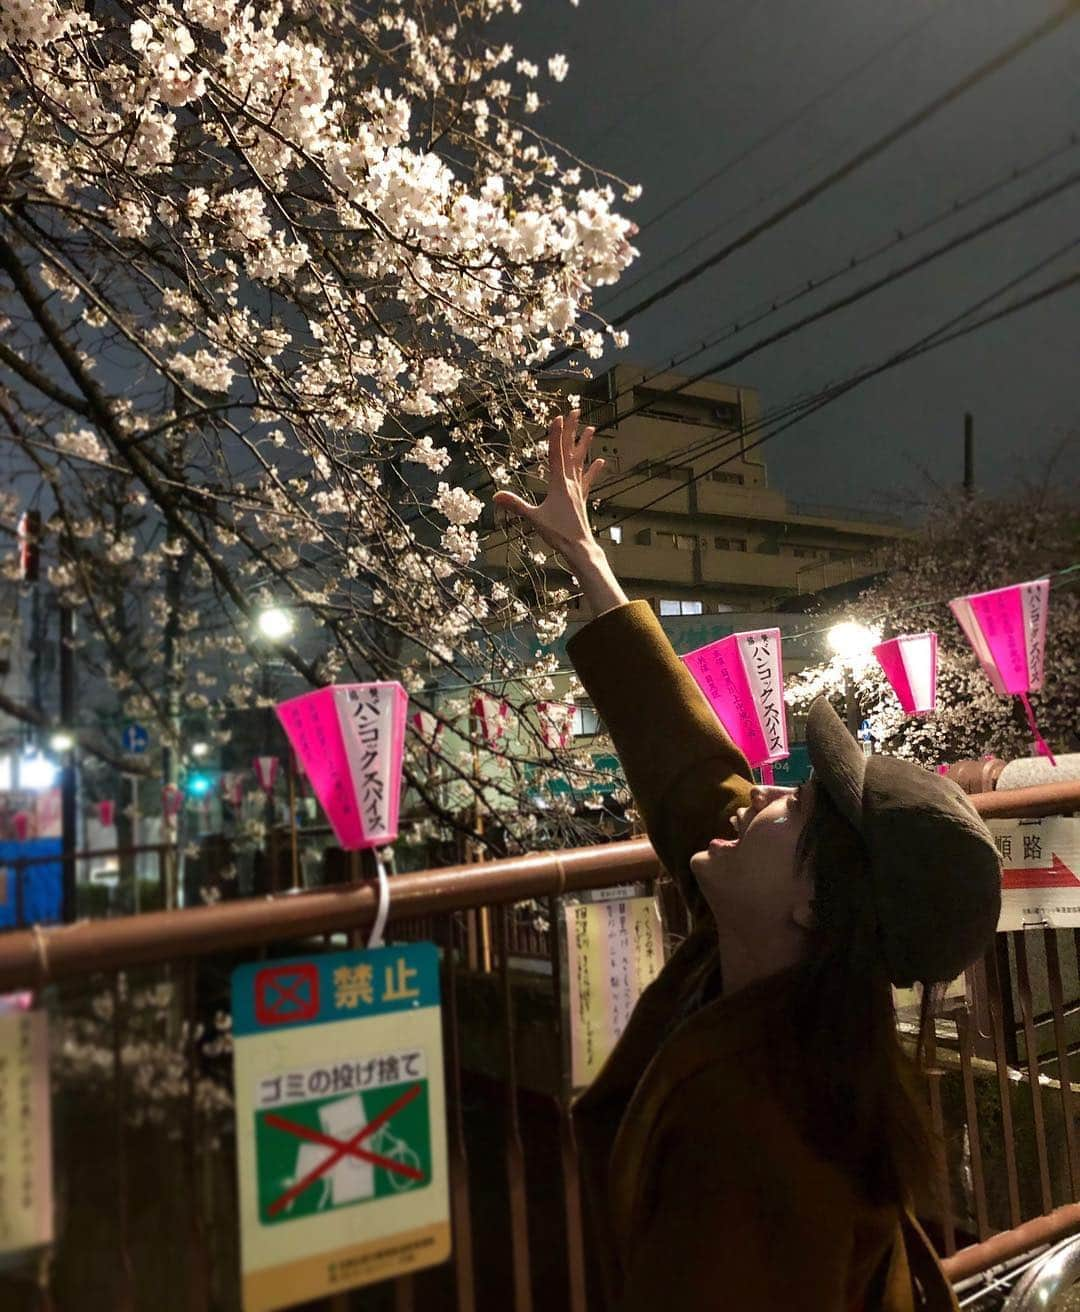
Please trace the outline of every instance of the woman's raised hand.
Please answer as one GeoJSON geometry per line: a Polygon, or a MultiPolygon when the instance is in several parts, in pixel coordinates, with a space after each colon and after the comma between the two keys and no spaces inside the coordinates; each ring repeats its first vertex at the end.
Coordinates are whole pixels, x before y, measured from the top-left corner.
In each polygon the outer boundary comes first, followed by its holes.
{"type": "Polygon", "coordinates": [[[570,560],[595,542],[588,519],[588,499],[594,484],[606,463],[601,457],[585,465],[595,431],[593,427],[579,428],[579,411],[572,411],[568,415],[556,417],[548,428],[548,454],[549,476],[547,493],[541,505],[533,505],[511,492],[499,491],[493,499],[496,505],[524,519],[555,550],[570,560]]]}

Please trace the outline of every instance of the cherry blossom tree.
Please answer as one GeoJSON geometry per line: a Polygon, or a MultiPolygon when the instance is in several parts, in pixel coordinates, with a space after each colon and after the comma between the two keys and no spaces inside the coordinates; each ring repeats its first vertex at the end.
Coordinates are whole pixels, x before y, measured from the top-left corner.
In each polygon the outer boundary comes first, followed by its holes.
{"type": "MultiPolygon", "coordinates": [[[[1031,733],[1018,699],[996,695],[947,605],[953,597],[1051,575],[1044,688],[1030,698],[1045,737],[1056,751],[1076,751],[1080,745],[1080,570],[1060,574],[1080,562],[1080,528],[1075,487],[1062,487],[1050,479],[1008,498],[943,497],[932,508],[921,533],[898,547],[881,583],[862,594],[843,616],[880,629],[883,638],[933,629],[939,633],[938,708],[932,715],[906,717],[875,660],[855,672],[859,706],[880,749],[930,766],[993,754],[1006,759],[1032,754],[1031,733]]],[[[788,682],[786,698],[793,713],[804,714],[814,697],[824,692],[843,711],[846,672],[840,658],[807,669],[788,682]]]]}
{"type": "MultiPolygon", "coordinates": [[[[269,603],[294,611],[298,635],[275,650],[307,686],[355,678],[397,678],[444,719],[447,708],[428,694],[441,681],[505,686],[523,712],[552,689],[545,664],[510,657],[501,629],[534,623],[540,645],[562,631],[564,596],[542,592],[534,609],[480,569],[480,482],[521,487],[553,399],[542,387],[541,363],[564,346],[598,358],[611,331],[592,308],[592,289],[615,282],[634,257],[634,225],[614,208],[637,190],[584,165],[529,127],[542,95],[567,75],[567,60],[555,53],[543,70],[492,34],[518,0],[411,1],[383,7],[309,0],[253,5],[231,0],[0,0],[0,48],[7,101],[0,126],[0,410],[9,487],[43,489],[49,583],[79,615],[83,669],[100,668],[125,715],[154,719],[175,747],[181,715],[259,703],[259,666],[268,656],[253,627],[258,608],[269,603]]],[[[468,718],[440,772],[489,805],[521,809],[517,768],[480,787],[473,776],[468,718]]],[[[412,780],[434,812],[450,815],[419,765],[428,753],[412,752],[412,780]]],[[[533,761],[567,765],[533,731],[533,761]]]]}

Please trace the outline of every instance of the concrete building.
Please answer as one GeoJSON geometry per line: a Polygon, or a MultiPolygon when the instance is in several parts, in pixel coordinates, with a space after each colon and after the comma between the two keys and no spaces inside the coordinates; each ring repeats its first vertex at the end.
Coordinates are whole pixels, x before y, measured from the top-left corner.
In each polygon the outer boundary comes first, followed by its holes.
{"type": "MultiPolygon", "coordinates": [[[[662,615],[772,610],[798,596],[868,577],[882,567],[885,547],[908,532],[898,519],[868,511],[795,503],[770,484],[765,461],[753,445],[762,432],[760,398],[755,389],[707,381],[680,386],[686,379],[674,373],[650,376],[639,367],[620,363],[583,388],[579,378],[560,384],[560,390],[580,392],[584,420],[598,428],[593,450],[609,464],[597,491],[601,506],[592,521],[629,596],[653,599],[662,615]]],[[[505,548],[490,553],[489,568],[507,564],[505,548]]]]}

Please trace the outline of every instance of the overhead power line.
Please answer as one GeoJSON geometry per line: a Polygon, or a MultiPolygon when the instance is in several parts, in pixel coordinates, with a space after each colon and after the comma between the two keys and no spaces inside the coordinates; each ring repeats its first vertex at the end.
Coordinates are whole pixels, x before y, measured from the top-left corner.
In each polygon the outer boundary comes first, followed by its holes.
{"type": "MultiPolygon", "coordinates": [[[[1066,290],[1080,280],[1080,273],[1074,273],[975,322],[962,326],[966,320],[1044,269],[1080,244],[1080,237],[1075,237],[1003,283],[905,348],[888,356],[878,364],[866,367],[838,383],[829,384],[817,392],[778,407],[761,418],[749,431],[764,433],[756,442],[745,444],[746,432],[724,434],[715,439],[713,450],[739,443],[739,450],[706,467],[643,505],[627,508],[626,514],[604,526],[623,523],[707,477],[716,470],[754,449],[873,378],[919,356],[1066,290]]],[[[484,543],[488,549],[500,547],[510,540],[507,533],[501,541],[484,543]]],[[[696,453],[695,460],[708,452],[696,453]]],[[[640,482],[653,481],[647,477],[640,482]]]]}
{"type": "MultiPolygon", "coordinates": [[[[1074,131],[1067,142],[1041,155],[1027,164],[1013,169],[978,191],[956,202],[931,218],[899,230],[895,238],[875,248],[877,254],[899,241],[906,240],[964,210],[997,191],[1018,181],[1077,145],[1077,137],[1074,131]]],[[[619,286],[616,294],[620,295],[649,280],[664,268],[680,259],[708,239],[711,233],[706,233],[626,284],[619,286]]],[[[860,262],[873,257],[874,252],[870,252],[860,262]]],[[[837,276],[845,270],[839,269],[837,276]]]]}
{"type": "MultiPolygon", "coordinates": [[[[505,690],[509,684],[522,684],[577,673],[573,667],[560,667],[534,675],[522,675],[494,680],[480,680],[451,684],[439,684],[434,691],[443,692],[490,689],[498,691],[505,690]]],[[[930,609],[939,609],[947,607],[951,598],[943,598],[933,601],[913,603],[868,617],[866,622],[872,623],[876,620],[891,620],[898,616],[930,609]]],[[[1052,589],[1070,586],[1080,581],[1080,561],[1047,574],[1052,589]]],[[[790,642],[827,633],[836,621],[832,620],[827,624],[815,628],[781,633],[782,642],[790,642]]]]}
{"type": "MultiPolygon", "coordinates": [[[[694,474],[688,479],[641,506],[631,508],[616,524],[637,516],[749,451],[754,449],[873,378],[929,352],[991,325],[1072,288],[1080,282],[1080,269],[1064,276],[1053,283],[971,323],[960,327],[951,328],[982,306],[1001,295],[1005,289],[1032,275],[1033,270],[1029,270],[968,309],[913,345],[888,357],[880,363],[862,370],[844,381],[826,388],[808,402],[799,404],[799,413],[752,443],[741,446],[739,451],[694,474]]],[[[1058,259],[1063,252],[1059,250],[1051,258],[1058,259]]],[[[1040,261],[1038,268],[1049,261],[1040,261]]]]}
{"type": "Polygon", "coordinates": [[[819,308],[748,344],[732,354],[684,379],[674,387],[668,389],[597,427],[598,432],[607,430],[655,404],[657,400],[676,394],[714,374],[738,364],[766,347],[774,344],[829,316],[862,300],[877,291],[920,269],[973,240],[1046,202],[1080,182],[1079,169],[1027,199],[957,235],[933,249],[838,297],[819,308]]]}
{"type": "MultiPolygon", "coordinates": [[[[816,183],[726,244],[715,252],[611,320],[613,327],[620,327],[712,269],[861,168],[1021,55],[1038,42],[1061,27],[1080,11],[1080,0],[1067,0],[1063,6],[899,124],[851,157],[816,183]]],[[[546,368],[574,354],[572,348],[565,348],[548,358],[546,368]]]]}
{"type": "MultiPolygon", "coordinates": [[[[673,356],[668,363],[632,381],[607,399],[608,403],[615,402],[652,380],[683,365],[718,344],[769,318],[774,314],[816,292],[850,272],[872,261],[885,252],[901,245],[963,211],[1005,186],[1034,171],[1043,164],[1076,147],[1080,141],[1074,133],[1065,145],[1058,147],[1021,169],[1013,169],[1005,177],[919,223],[857,257],[853,257],[824,276],[806,281],[786,295],[763,301],[761,309],[737,320],[715,334],[703,339],[691,349],[673,356]]],[[[711,434],[690,446],[710,441],[716,434],[711,434]]],[[[633,473],[630,469],[624,478],[633,473]]]]}
{"type": "MultiPolygon", "coordinates": [[[[647,231],[781,136],[792,126],[805,121],[807,115],[828,101],[879,62],[894,55],[897,50],[938,18],[943,5],[938,5],[892,40],[874,50],[869,56],[827,85],[718,168],[707,175],[674,199],[640,225],[640,232],[647,231]]],[[[629,288],[619,286],[615,294],[619,294],[629,288]]],[[[648,272],[641,276],[645,278],[653,275],[648,272]]]]}

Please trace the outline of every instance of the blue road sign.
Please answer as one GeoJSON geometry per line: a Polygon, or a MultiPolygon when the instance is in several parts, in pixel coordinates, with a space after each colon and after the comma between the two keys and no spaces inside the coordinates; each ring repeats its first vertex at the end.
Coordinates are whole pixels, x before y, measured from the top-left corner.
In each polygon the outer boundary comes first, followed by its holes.
{"type": "Polygon", "coordinates": [[[129,723],[124,727],[121,738],[123,748],[128,753],[134,755],[141,755],[147,751],[149,744],[149,734],[146,728],[136,723],[129,723]]]}

